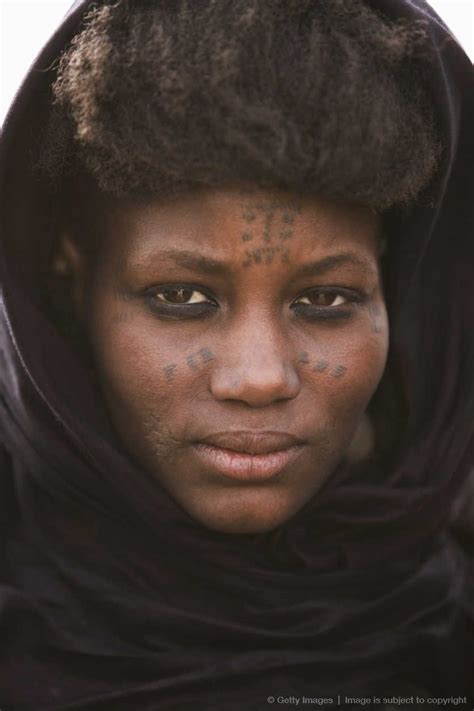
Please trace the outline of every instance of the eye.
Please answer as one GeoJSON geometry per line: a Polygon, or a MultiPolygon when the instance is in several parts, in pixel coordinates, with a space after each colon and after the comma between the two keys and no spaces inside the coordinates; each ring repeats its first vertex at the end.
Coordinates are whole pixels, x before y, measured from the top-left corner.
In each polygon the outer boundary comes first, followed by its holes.
{"type": "Polygon", "coordinates": [[[211,301],[206,295],[199,291],[190,287],[168,287],[155,291],[155,297],[158,303],[182,305],[188,305],[205,303],[211,301]]]}
{"type": "Polygon", "coordinates": [[[326,307],[332,307],[342,305],[348,303],[348,298],[340,293],[319,291],[320,290],[314,290],[295,300],[294,304],[305,304],[313,306],[326,307]]]}
{"type": "Polygon", "coordinates": [[[309,289],[298,297],[292,302],[291,307],[296,316],[311,321],[347,320],[351,318],[355,315],[355,307],[367,299],[367,295],[359,291],[340,287],[326,287],[309,289]]]}
{"type": "Polygon", "coordinates": [[[182,320],[204,318],[212,316],[218,308],[218,302],[205,290],[194,284],[172,284],[155,286],[147,290],[144,295],[147,306],[157,317],[182,320]]]}

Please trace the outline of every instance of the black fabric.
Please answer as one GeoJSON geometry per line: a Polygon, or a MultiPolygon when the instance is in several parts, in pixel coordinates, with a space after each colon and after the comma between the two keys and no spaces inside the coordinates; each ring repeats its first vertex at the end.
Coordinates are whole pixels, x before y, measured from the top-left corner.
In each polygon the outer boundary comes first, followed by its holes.
{"type": "Polygon", "coordinates": [[[371,0],[371,4],[391,16],[429,19],[432,55],[429,81],[438,106],[446,146],[439,176],[421,205],[393,221],[387,256],[386,294],[391,328],[391,356],[401,373],[408,415],[397,456],[389,463],[338,469],[315,499],[289,522],[270,534],[247,537],[217,534],[194,521],[164,491],[120,451],[92,375],[55,328],[40,289],[48,246],[54,236],[55,200],[32,174],[29,157],[47,113],[53,61],[75,32],[89,2],[77,3],[32,68],[6,120],[0,150],[1,226],[0,405],[0,709],[4,711],[69,709],[261,711],[272,707],[266,697],[335,697],[333,705],[350,706],[345,697],[408,696],[416,689],[421,696],[474,698],[474,600],[472,558],[449,527],[452,505],[462,495],[474,463],[474,301],[472,293],[474,262],[473,202],[474,128],[474,85],[472,64],[431,9],[421,0],[371,0]]]}

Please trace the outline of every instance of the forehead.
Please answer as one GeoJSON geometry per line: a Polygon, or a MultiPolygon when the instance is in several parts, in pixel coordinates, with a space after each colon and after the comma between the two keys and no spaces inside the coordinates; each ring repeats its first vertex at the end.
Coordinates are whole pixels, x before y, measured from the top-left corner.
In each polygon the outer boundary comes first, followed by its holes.
{"type": "Polygon", "coordinates": [[[377,240],[381,226],[380,218],[368,208],[331,199],[305,196],[277,190],[225,188],[219,189],[203,189],[158,200],[127,201],[115,206],[108,212],[106,234],[106,252],[127,260],[142,261],[158,250],[190,249],[220,258],[240,257],[244,253],[258,249],[281,255],[291,250],[294,258],[315,250],[323,251],[339,247],[357,249],[371,253],[377,251],[377,240]]]}

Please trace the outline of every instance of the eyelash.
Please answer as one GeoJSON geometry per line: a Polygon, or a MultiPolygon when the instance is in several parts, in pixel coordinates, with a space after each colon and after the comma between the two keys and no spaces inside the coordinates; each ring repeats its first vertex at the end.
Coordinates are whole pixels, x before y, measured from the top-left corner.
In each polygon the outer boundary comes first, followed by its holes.
{"type": "Polygon", "coordinates": [[[168,285],[164,285],[159,288],[154,287],[146,293],[146,299],[151,309],[159,316],[167,316],[174,317],[178,319],[191,319],[212,316],[218,306],[217,302],[213,298],[206,290],[199,286],[191,284],[172,284],[168,285]],[[157,299],[157,294],[163,293],[167,290],[178,290],[183,289],[193,292],[198,292],[206,297],[209,301],[186,305],[177,304],[173,305],[162,302],[157,299]]]}
{"type": "MultiPolygon", "coordinates": [[[[189,320],[201,318],[212,317],[218,307],[217,301],[204,289],[200,286],[189,284],[170,284],[148,290],[145,297],[151,310],[159,316],[189,320]],[[209,300],[192,304],[168,304],[157,299],[157,295],[169,290],[177,290],[184,289],[191,292],[198,292],[209,300]]],[[[308,304],[297,304],[293,303],[290,307],[297,317],[309,321],[325,321],[350,319],[353,315],[354,306],[367,300],[367,296],[363,292],[339,287],[330,287],[318,288],[314,287],[305,291],[296,298],[300,299],[312,294],[327,294],[335,296],[343,296],[346,300],[345,304],[338,306],[328,306],[324,307],[308,304]]]]}
{"type": "Polygon", "coordinates": [[[366,294],[360,291],[339,287],[334,287],[314,288],[314,287],[302,293],[297,299],[300,299],[311,294],[321,294],[335,296],[342,296],[347,300],[343,305],[335,306],[319,306],[308,304],[296,304],[291,307],[297,317],[310,321],[324,321],[350,319],[354,313],[354,307],[358,304],[365,302],[368,298],[366,294]]]}

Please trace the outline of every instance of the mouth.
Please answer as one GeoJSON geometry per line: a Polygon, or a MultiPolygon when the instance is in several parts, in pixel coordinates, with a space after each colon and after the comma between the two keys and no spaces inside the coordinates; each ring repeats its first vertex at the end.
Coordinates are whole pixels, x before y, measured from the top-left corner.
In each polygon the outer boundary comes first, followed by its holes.
{"type": "Polygon", "coordinates": [[[227,478],[243,482],[262,482],[276,478],[300,453],[303,448],[303,441],[288,433],[272,432],[247,432],[233,432],[217,433],[197,442],[193,445],[197,454],[207,469],[227,478]]]}

